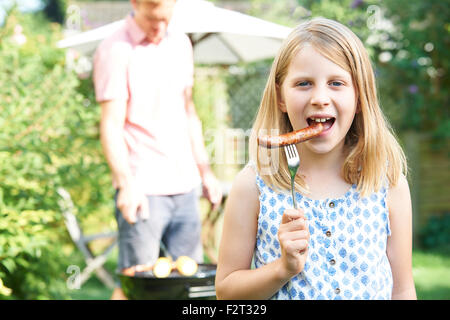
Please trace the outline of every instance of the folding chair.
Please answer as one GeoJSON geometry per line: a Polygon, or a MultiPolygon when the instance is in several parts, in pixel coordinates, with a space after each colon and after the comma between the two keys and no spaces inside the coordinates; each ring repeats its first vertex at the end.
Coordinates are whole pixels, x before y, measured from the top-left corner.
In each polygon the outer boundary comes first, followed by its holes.
{"type": "Polygon", "coordinates": [[[103,266],[106,261],[108,256],[117,244],[117,232],[112,232],[89,235],[84,235],[80,225],[76,217],[73,213],[74,207],[70,194],[65,189],[60,187],[56,190],[62,199],[59,203],[62,210],[66,227],[74,243],[83,255],[87,266],[82,271],[77,280],[79,285],[81,285],[88,280],[94,271],[97,276],[107,287],[111,289],[115,287],[115,282],[112,276],[103,266]],[[100,254],[96,256],[94,255],[89,247],[89,243],[96,240],[110,238],[114,241],[100,254]]]}

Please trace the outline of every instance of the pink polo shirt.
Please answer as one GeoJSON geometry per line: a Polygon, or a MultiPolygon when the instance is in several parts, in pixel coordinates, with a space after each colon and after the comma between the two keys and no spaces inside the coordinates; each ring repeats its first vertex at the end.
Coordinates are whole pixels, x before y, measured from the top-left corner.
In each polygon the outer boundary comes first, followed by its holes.
{"type": "MultiPolygon", "coordinates": [[[[124,127],[116,129],[122,130],[129,153],[129,164],[137,182],[147,195],[165,195],[189,192],[200,183],[199,174],[194,157],[189,136],[187,116],[185,109],[184,89],[193,85],[193,53],[192,46],[187,36],[182,33],[168,32],[165,38],[157,45],[148,43],[143,32],[130,15],[126,18],[124,26],[100,44],[94,58],[94,79],[97,102],[118,99],[127,100],[127,109],[124,127]]],[[[113,180],[114,188],[117,183],[113,180]]]]}

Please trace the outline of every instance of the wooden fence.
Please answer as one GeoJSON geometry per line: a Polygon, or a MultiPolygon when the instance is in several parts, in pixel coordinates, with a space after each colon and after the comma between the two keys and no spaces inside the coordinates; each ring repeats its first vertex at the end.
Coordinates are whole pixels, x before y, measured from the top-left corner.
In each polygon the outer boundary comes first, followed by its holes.
{"type": "Polygon", "coordinates": [[[440,216],[446,214],[450,214],[450,170],[449,148],[447,146],[438,150],[433,150],[430,137],[425,134],[413,132],[409,132],[402,135],[401,139],[408,158],[409,170],[408,180],[410,185],[413,208],[414,240],[418,241],[417,237],[419,230],[425,226],[431,216],[435,215],[440,216]]]}

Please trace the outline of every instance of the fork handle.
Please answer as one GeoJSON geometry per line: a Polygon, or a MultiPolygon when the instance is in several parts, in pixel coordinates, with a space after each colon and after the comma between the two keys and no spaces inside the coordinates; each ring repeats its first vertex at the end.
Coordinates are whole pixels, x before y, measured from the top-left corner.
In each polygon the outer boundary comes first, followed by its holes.
{"type": "Polygon", "coordinates": [[[295,195],[295,191],[294,187],[295,181],[294,179],[291,179],[291,190],[293,203],[294,209],[297,209],[297,204],[295,195]]]}

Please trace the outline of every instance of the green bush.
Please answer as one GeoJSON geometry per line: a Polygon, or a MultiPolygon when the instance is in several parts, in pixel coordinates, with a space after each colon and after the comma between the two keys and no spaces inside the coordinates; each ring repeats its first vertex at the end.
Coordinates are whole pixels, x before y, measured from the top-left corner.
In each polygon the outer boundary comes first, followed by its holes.
{"type": "Polygon", "coordinates": [[[21,15],[12,10],[0,32],[0,109],[2,115],[0,119],[0,299],[56,299],[68,297],[66,282],[69,275],[65,273],[67,267],[80,259],[74,258],[73,246],[65,228],[58,203],[60,199],[56,191],[58,187],[64,187],[71,193],[79,216],[99,217],[96,222],[110,223],[112,193],[107,166],[102,155],[98,137],[99,110],[93,103],[86,107],[93,98],[87,93],[88,81],[81,82],[74,72],[67,69],[65,62],[65,52],[55,48],[55,42],[61,37],[59,25],[46,22],[40,15],[21,15]],[[17,34],[19,24],[27,42],[18,41],[17,34]]]}
{"type": "Polygon", "coordinates": [[[420,232],[419,236],[420,242],[424,249],[439,249],[444,251],[450,253],[450,212],[442,215],[434,215],[429,218],[427,223],[424,227],[420,232]]]}

